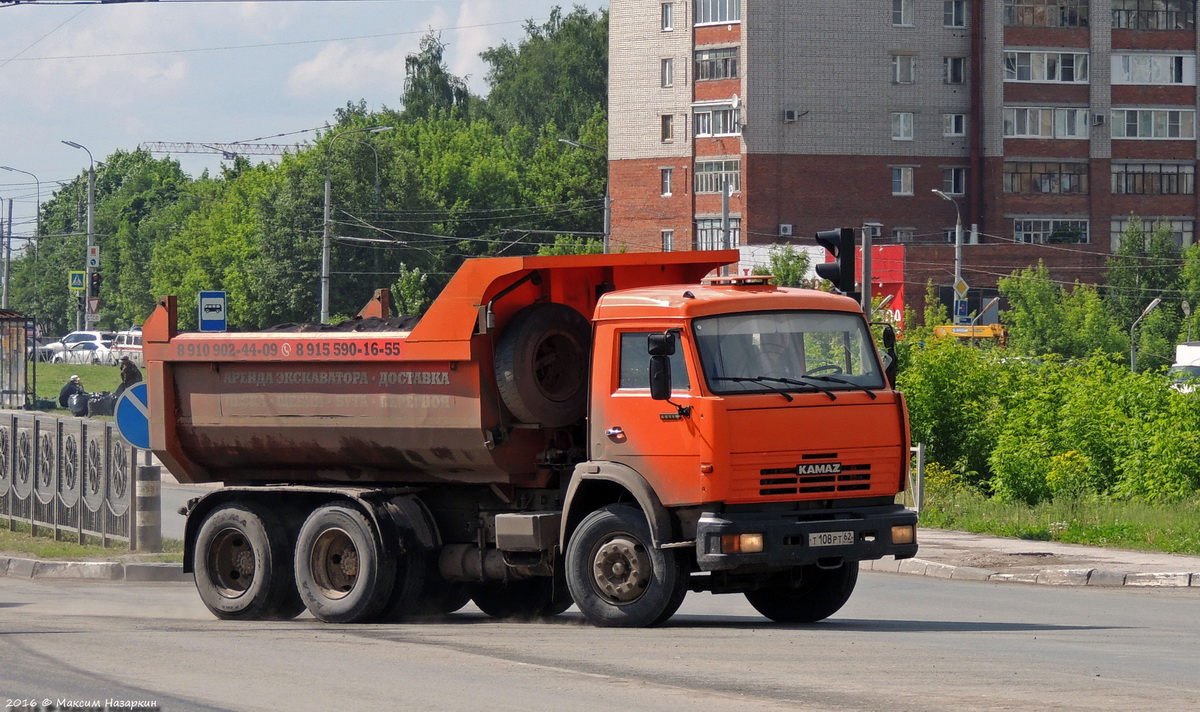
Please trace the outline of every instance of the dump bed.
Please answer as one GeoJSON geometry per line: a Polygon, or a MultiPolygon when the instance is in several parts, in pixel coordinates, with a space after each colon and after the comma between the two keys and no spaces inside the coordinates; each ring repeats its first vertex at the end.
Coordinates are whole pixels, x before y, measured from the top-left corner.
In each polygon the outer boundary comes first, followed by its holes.
{"type": "MultiPolygon", "coordinates": [[[[569,446],[570,427],[549,427],[508,406],[497,385],[497,352],[509,324],[526,326],[530,305],[563,304],[589,320],[601,293],[662,284],[693,284],[717,266],[737,260],[737,251],[491,258],[466,261],[416,326],[407,331],[329,332],[178,333],[174,297],[164,297],[143,330],[150,403],[152,449],[181,481],[247,483],[288,482],[333,482],[413,484],[439,482],[541,486],[547,474],[539,464],[569,446]]],[[[586,378],[587,343],[575,378],[586,378]]]]}

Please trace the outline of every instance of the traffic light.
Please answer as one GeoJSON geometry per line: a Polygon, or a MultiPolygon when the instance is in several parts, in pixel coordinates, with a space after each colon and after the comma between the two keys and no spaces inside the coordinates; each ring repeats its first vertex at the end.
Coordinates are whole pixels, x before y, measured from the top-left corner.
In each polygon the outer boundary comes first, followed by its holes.
{"type": "Polygon", "coordinates": [[[89,290],[89,296],[93,298],[98,298],[100,295],[100,289],[102,281],[102,276],[100,272],[92,272],[89,290]]]}
{"type": "Polygon", "coordinates": [[[843,294],[852,295],[855,291],[855,232],[853,228],[841,228],[816,232],[816,241],[833,255],[835,261],[817,265],[815,269],[818,276],[833,283],[834,287],[843,294]]]}

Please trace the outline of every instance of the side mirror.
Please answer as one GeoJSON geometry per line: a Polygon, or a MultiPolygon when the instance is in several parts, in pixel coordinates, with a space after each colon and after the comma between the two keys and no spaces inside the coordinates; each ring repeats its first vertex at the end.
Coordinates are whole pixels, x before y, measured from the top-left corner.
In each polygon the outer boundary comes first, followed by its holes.
{"type": "Polygon", "coordinates": [[[886,351],[886,355],[884,361],[885,374],[890,386],[894,389],[896,385],[898,361],[895,349],[896,339],[894,328],[890,324],[884,327],[882,338],[886,351]]]}
{"type": "Polygon", "coordinates": [[[671,396],[671,388],[672,380],[670,356],[661,354],[654,354],[650,356],[649,371],[649,383],[652,400],[669,400],[671,396]]]}
{"type": "Polygon", "coordinates": [[[889,323],[883,330],[882,335],[882,339],[885,349],[891,349],[895,347],[896,339],[894,328],[889,323]]]}
{"type": "Polygon", "coordinates": [[[669,330],[662,333],[653,333],[648,335],[648,353],[652,356],[673,356],[676,350],[676,334],[674,330],[669,330]]]}

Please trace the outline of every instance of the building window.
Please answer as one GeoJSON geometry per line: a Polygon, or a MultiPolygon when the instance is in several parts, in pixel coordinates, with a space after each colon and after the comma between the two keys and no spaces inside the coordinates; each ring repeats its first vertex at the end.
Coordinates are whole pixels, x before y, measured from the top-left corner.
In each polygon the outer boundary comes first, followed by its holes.
{"type": "Polygon", "coordinates": [[[1004,192],[1019,194],[1085,194],[1089,193],[1088,178],[1088,164],[1079,162],[1006,161],[1003,165],[1004,179],[1004,192]]]}
{"type": "Polygon", "coordinates": [[[911,196],[913,193],[913,167],[909,166],[891,167],[891,191],[892,195],[901,196],[911,196]]]}
{"type": "Polygon", "coordinates": [[[943,83],[950,84],[961,84],[965,82],[966,59],[963,57],[943,57],[943,83]]]}
{"type": "Polygon", "coordinates": [[[951,137],[966,136],[966,114],[943,114],[944,125],[943,130],[944,136],[951,137]]]}
{"type": "Polygon", "coordinates": [[[892,237],[894,241],[901,243],[910,243],[914,241],[916,232],[914,227],[894,227],[892,230],[892,237]]]}
{"type": "Polygon", "coordinates": [[[966,168],[961,167],[943,168],[942,191],[948,195],[961,195],[965,194],[965,184],[966,168]]]}
{"type": "Polygon", "coordinates": [[[1195,28],[1195,0],[1112,0],[1113,27],[1143,30],[1189,30],[1195,28]]]}
{"type": "Polygon", "coordinates": [[[1111,83],[1115,85],[1183,85],[1194,86],[1196,82],[1196,55],[1165,55],[1137,53],[1139,54],[1115,54],[1111,56],[1112,66],[1111,83]]]}
{"type": "Polygon", "coordinates": [[[725,160],[696,161],[694,168],[695,186],[695,193],[723,193],[724,187],[728,182],[731,193],[740,191],[740,159],[728,159],[725,160]]]}
{"type": "Polygon", "coordinates": [[[661,116],[661,141],[665,143],[672,142],[674,138],[673,133],[673,114],[665,114],[661,116]]]}
{"type": "Polygon", "coordinates": [[[738,78],[738,48],[705,49],[695,51],[695,81],[738,78]]]}
{"type": "Polygon", "coordinates": [[[1088,220],[1062,219],[1014,219],[1014,241],[1019,243],[1038,244],[1089,244],[1088,220]]]}
{"type": "Polygon", "coordinates": [[[662,196],[668,196],[672,195],[673,175],[673,168],[661,168],[660,171],[661,193],[662,196]]]}
{"type": "Polygon", "coordinates": [[[1195,139],[1195,110],[1141,109],[1113,109],[1112,114],[1112,137],[1134,139],[1195,139]]]}
{"type": "Polygon", "coordinates": [[[1089,113],[1087,109],[1062,108],[1043,108],[1007,107],[1003,110],[1004,122],[1004,138],[1087,138],[1089,130],[1088,123],[1089,113]]]}
{"type": "Polygon", "coordinates": [[[741,0],[695,0],[696,25],[705,24],[740,22],[740,16],[741,0]]]}
{"type": "Polygon", "coordinates": [[[914,132],[914,114],[910,112],[895,112],[891,114],[891,134],[892,140],[903,141],[912,141],[914,132]]]}
{"type": "Polygon", "coordinates": [[[697,219],[695,223],[696,229],[696,250],[708,250],[734,248],[740,245],[740,218],[731,217],[728,222],[729,228],[729,240],[725,240],[723,235],[721,218],[697,219]]]}
{"type": "Polygon", "coordinates": [[[660,59],[660,66],[661,86],[664,88],[668,88],[673,86],[673,59],[669,58],[660,59]]]}
{"type": "Polygon", "coordinates": [[[893,82],[900,84],[910,84],[915,82],[915,55],[907,55],[893,54],[891,60],[893,75],[893,82]]]}
{"type": "Polygon", "coordinates": [[[1084,53],[1009,51],[1004,54],[1005,74],[1005,81],[1018,82],[1080,83],[1087,83],[1089,79],[1089,55],[1084,53]]]}
{"type": "Polygon", "coordinates": [[[1135,223],[1129,218],[1113,218],[1111,230],[1112,250],[1117,251],[1126,233],[1132,229],[1136,232],[1141,234],[1147,242],[1155,230],[1162,226],[1166,226],[1170,228],[1175,246],[1180,249],[1190,246],[1194,241],[1194,221],[1190,219],[1140,219],[1140,223],[1135,223]]]}
{"type": "Polygon", "coordinates": [[[1004,0],[1004,22],[1006,26],[1049,27],[1089,27],[1089,0],[1004,0]]]}
{"type": "Polygon", "coordinates": [[[958,228],[957,227],[943,228],[942,233],[944,242],[950,244],[955,244],[957,241],[957,236],[958,228]]]}
{"type": "Polygon", "coordinates": [[[892,0],[892,24],[896,26],[914,26],[914,0],[892,0]]]}
{"type": "Polygon", "coordinates": [[[721,105],[709,105],[694,107],[695,127],[695,133],[697,137],[709,136],[740,135],[740,111],[729,104],[721,105]]]}
{"type": "Polygon", "coordinates": [[[672,31],[674,27],[674,3],[661,3],[661,31],[672,31]]]}
{"type": "Polygon", "coordinates": [[[1195,164],[1134,163],[1114,162],[1112,166],[1112,194],[1191,195],[1195,193],[1195,164]]]}
{"type": "Polygon", "coordinates": [[[966,0],[944,0],[943,5],[943,23],[945,27],[949,27],[962,28],[966,27],[966,0]]]}
{"type": "Polygon", "coordinates": [[[673,251],[674,234],[674,230],[661,230],[661,251],[665,252],[669,252],[673,251]]]}

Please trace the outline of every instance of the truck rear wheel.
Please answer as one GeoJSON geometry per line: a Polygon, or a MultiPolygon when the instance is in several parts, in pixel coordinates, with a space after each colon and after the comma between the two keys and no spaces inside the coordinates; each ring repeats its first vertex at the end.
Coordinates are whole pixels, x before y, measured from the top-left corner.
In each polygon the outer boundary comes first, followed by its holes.
{"type": "Polygon", "coordinates": [[[592,624],[602,627],[646,627],[662,623],[677,611],[687,592],[687,574],[675,549],[658,549],[654,547],[647,522],[641,511],[627,505],[611,505],[587,515],[569,540],[566,556],[566,580],[575,603],[592,624]]]}
{"type": "Polygon", "coordinates": [[[291,549],[282,521],[268,510],[249,504],[221,506],[207,516],[200,528],[195,545],[195,582],[202,601],[216,617],[229,620],[289,620],[305,609],[295,585],[291,549]]]}
{"type": "Polygon", "coordinates": [[[847,562],[837,569],[823,569],[813,565],[801,567],[799,581],[782,581],[760,589],[746,592],[746,598],[757,611],[771,620],[781,623],[810,623],[822,620],[836,613],[847,601],[855,588],[859,567],[858,562],[847,562]]]}
{"type": "Polygon", "coordinates": [[[476,606],[490,617],[504,619],[512,618],[521,619],[529,619],[555,616],[568,609],[573,601],[560,595],[556,597],[553,579],[548,577],[539,577],[530,579],[480,584],[475,590],[472,599],[476,606]]]}
{"type": "Polygon", "coordinates": [[[532,305],[521,310],[510,320],[498,343],[495,356],[495,370],[499,392],[504,403],[516,418],[524,422],[540,424],[547,427],[564,427],[577,421],[585,415],[587,391],[587,370],[591,330],[589,321],[576,310],[563,304],[547,303],[532,305]]]}
{"type": "Polygon", "coordinates": [[[332,623],[352,623],[370,620],[379,614],[389,601],[396,578],[396,562],[387,555],[374,526],[359,510],[349,506],[330,504],[316,509],[307,519],[301,528],[296,544],[295,567],[297,585],[302,599],[310,612],[318,619],[332,623]]]}

